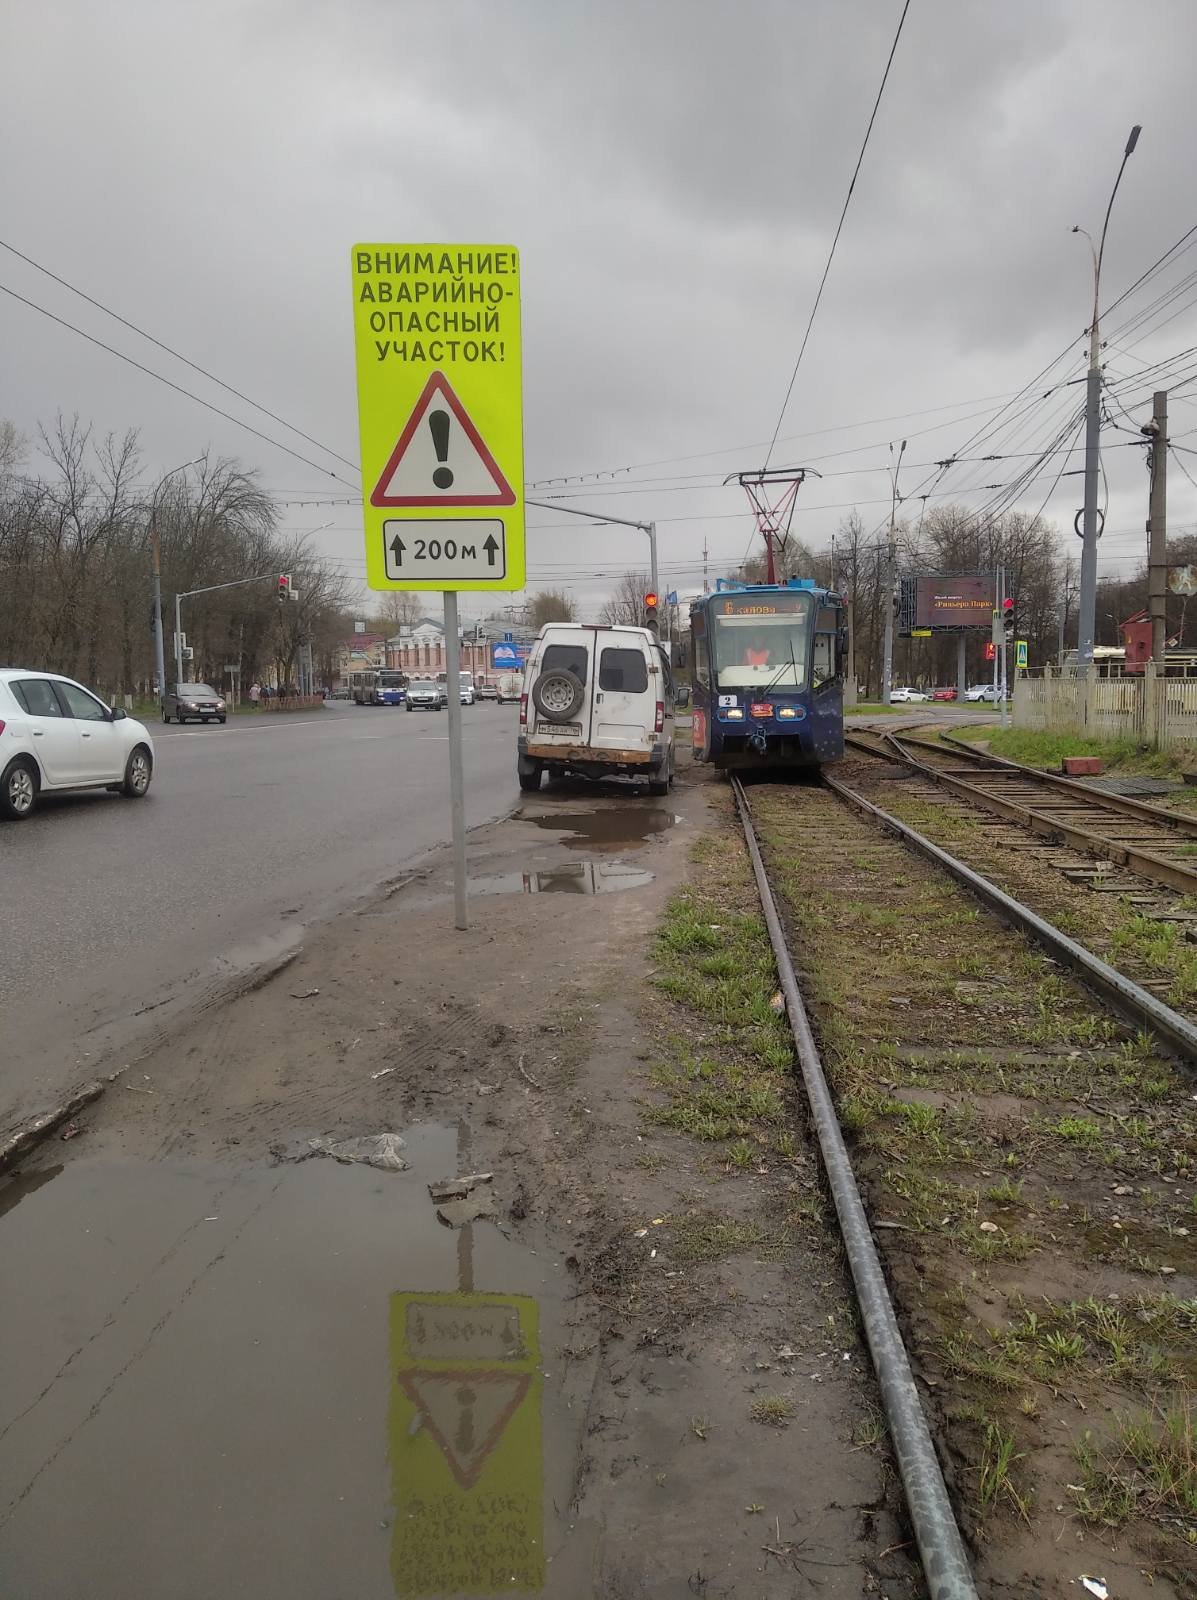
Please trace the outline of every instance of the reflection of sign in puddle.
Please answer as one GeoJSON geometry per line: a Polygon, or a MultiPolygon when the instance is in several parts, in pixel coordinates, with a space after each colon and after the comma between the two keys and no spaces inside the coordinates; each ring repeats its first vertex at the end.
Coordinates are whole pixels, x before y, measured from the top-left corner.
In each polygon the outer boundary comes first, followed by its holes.
{"type": "Polygon", "coordinates": [[[653,881],[653,873],[617,861],[607,862],[584,861],[546,869],[471,878],[469,885],[471,892],[480,895],[496,895],[530,893],[568,893],[584,895],[602,894],[642,887],[653,881]]]}
{"type": "Polygon", "coordinates": [[[391,1299],[392,1384],[389,1435],[395,1507],[392,1571],[398,1596],[487,1595],[498,1592],[539,1591],[544,1585],[540,1403],[536,1302],[530,1297],[467,1293],[396,1293],[391,1299]]]}

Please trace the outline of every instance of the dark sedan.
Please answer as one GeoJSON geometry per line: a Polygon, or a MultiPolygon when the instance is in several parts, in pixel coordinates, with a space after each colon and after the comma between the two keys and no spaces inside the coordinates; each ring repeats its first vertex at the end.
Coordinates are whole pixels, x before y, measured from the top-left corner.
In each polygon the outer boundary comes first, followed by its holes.
{"type": "Polygon", "coordinates": [[[209,685],[194,683],[179,683],[168,690],[162,701],[162,720],[166,723],[176,720],[181,724],[190,720],[215,721],[223,724],[226,720],[226,703],[223,697],[209,685]]]}

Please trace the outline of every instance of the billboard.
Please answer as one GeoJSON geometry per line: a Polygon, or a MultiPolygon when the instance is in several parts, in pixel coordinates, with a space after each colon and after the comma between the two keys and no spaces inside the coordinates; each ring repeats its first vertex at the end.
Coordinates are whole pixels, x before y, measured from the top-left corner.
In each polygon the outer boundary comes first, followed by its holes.
{"type": "Polygon", "coordinates": [[[491,657],[492,667],[498,671],[513,671],[522,672],[532,648],[531,643],[516,641],[493,641],[491,645],[491,657]]]}
{"type": "Polygon", "coordinates": [[[934,630],[973,628],[991,629],[995,598],[995,588],[993,575],[921,575],[916,578],[915,609],[914,625],[920,629],[928,628],[934,630]]]}

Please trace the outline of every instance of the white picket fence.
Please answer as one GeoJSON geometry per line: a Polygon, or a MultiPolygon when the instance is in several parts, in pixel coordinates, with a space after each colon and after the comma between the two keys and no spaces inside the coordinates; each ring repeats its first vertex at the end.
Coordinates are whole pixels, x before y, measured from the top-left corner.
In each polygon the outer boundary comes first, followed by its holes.
{"type": "Polygon", "coordinates": [[[1014,684],[1013,721],[1016,727],[1074,733],[1097,739],[1129,738],[1142,743],[1164,747],[1187,742],[1197,743],[1197,678],[1163,677],[1150,662],[1142,675],[1078,677],[1069,672],[1061,674],[1047,668],[1043,676],[1020,676],[1014,684]]]}

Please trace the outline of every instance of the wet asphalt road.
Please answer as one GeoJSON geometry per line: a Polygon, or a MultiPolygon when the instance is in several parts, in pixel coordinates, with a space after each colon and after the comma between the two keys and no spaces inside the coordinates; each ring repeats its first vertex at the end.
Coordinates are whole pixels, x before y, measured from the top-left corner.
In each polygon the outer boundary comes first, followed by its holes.
{"type": "MultiPolygon", "coordinates": [[[[49,799],[27,823],[0,826],[0,878],[6,930],[0,942],[0,991],[7,997],[0,1032],[0,1126],[80,1079],[103,1050],[132,1039],[155,1007],[163,1019],[177,1001],[301,936],[303,924],[356,897],[449,837],[447,716],[334,702],[310,715],[235,717],[226,725],[153,726],[157,767],[149,798],[135,803],[102,792],[49,799]]],[[[514,705],[464,707],[468,823],[473,825],[502,815],[516,802],[514,705]]]]}

